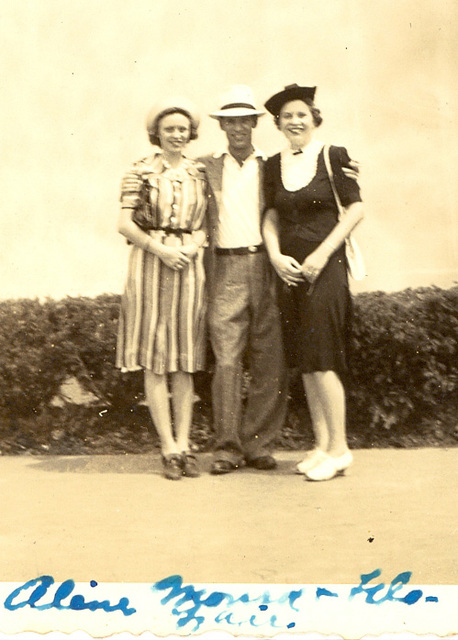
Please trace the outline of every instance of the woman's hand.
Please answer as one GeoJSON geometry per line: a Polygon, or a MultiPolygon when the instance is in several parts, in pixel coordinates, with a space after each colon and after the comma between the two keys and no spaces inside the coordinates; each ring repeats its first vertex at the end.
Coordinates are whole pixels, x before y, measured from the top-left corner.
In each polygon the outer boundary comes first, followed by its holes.
{"type": "Polygon", "coordinates": [[[180,247],[180,251],[191,259],[195,257],[198,251],[199,247],[195,242],[191,242],[190,244],[184,245],[180,247]]]}
{"type": "Polygon", "coordinates": [[[328,261],[329,257],[327,253],[318,248],[307,257],[301,266],[301,272],[303,277],[308,281],[312,283],[317,279],[326,265],[328,261]]]}
{"type": "Polygon", "coordinates": [[[293,257],[282,254],[278,254],[275,258],[271,258],[272,264],[279,277],[289,286],[296,286],[304,280],[301,271],[301,266],[293,257]]]}
{"type": "Polygon", "coordinates": [[[162,245],[160,250],[158,253],[159,257],[164,264],[170,268],[174,270],[179,271],[183,269],[191,261],[190,257],[183,252],[184,246],[177,247],[169,246],[162,245]]]}

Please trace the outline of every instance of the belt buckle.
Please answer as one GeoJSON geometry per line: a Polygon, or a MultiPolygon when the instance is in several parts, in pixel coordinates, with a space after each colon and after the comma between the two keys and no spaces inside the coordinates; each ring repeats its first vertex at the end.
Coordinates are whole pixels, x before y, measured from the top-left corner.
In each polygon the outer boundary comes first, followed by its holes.
{"type": "Polygon", "coordinates": [[[255,245],[252,245],[248,246],[248,252],[251,253],[256,253],[258,251],[258,247],[255,245]]]}

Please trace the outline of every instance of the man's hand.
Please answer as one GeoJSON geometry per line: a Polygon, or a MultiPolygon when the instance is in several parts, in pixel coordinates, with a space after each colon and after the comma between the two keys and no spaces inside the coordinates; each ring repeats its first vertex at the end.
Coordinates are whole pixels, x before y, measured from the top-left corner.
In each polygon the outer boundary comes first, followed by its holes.
{"type": "Polygon", "coordinates": [[[348,167],[342,167],[342,170],[346,177],[350,178],[356,181],[357,181],[360,173],[360,168],[361,166],[359,162],[354,160],[351,160],[349,164],[351,165],[348,167]]]}

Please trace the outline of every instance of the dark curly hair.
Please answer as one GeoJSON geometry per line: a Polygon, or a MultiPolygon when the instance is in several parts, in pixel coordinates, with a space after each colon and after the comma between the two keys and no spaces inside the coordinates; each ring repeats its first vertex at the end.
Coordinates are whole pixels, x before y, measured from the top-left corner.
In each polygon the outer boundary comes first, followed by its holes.
{"type": "MultiPolygon", "coordinates": [[[[310,109],[315,126],[318,127],[322,124],[323,120],[320,109],[316,107],[312,99],[308,98],[305,98],[300,100],[308,105],[310,109]]],[[[274,116],[274,122],[277,128],[279,128],[280,113],[279,115],[274,116]]],[[[288,100],[289,103],[293,100],[288,100]]],[[[287,105],[287,102],[283,103],[287,105]]],[[[281,109],[280,112],[281,114],[281,109]]]]}
{"type": "Polygon", "coordinates": [[[181,114],[185,116],[189,119],[190,125],[190,136],[188,141],[197,139],[198,135],[197,128],[193,121],[191,116],[187,110],[176,107],[172,107],[164,110],[155,118],[152,128],[148,132],[149,141],[152,145],[161,146],[159,136],[158,134],[159,130],[159,123],[165,116],[170,115],[177,113],[181,114]]]}

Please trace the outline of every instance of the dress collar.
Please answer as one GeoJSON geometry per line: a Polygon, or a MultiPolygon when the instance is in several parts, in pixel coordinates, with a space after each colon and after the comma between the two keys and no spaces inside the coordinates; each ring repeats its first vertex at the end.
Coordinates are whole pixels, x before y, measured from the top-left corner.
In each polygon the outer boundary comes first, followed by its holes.
{"type": "Polygon", "coordinates": [[[281,151],[282,158],[290,157],[297,160],[298,162],[302,160],[304,156],[309,157],[317,157],[324,145],[322,141],[316,139],[312,139],[306,146],[296,150],[294,150],[289,146],[281,151]]]}
{"type": "Polygon", "coordinates": [[[143,163],[147,168],[146,173],[161,174],[167,171],[170,174],[179,175],[180,172],[185,172],[194,177],[202,177],[202,173],[205,168],[201,162],[197,162],[183,155],[179,166],[175,168],[166,160],[160,147],[154,147],[154,154],[144,159],[143,163]]]}
{"type": "Polygon", "coordinates": [[[316,174],[318,156],[323,147],[323,143],[318,140],[313,140],[298,152],[289,147],[281,152],[281,173],[283,185],[287,191],[296,191],[308,185],[316,174]]]}

